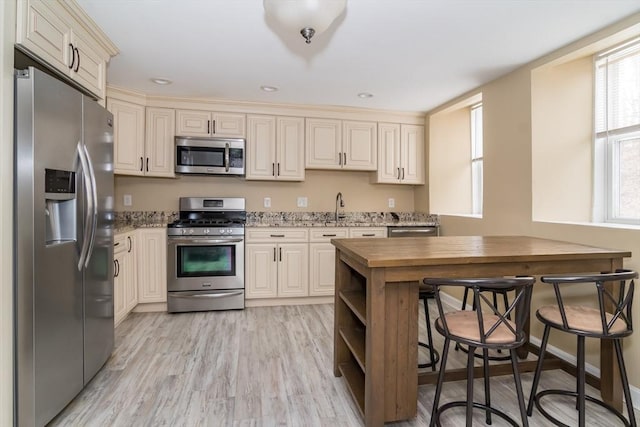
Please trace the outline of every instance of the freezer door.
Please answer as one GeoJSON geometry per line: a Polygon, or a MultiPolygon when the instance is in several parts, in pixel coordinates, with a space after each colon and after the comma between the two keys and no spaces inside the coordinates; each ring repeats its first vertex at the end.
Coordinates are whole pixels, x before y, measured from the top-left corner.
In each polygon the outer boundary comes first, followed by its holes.
{"type": "Polygon", "coordinates": [[[113,287],[113,234],[114,184],[112,160],[113,156],[113,120],[111,114],[93,100],[83,96],[83,143],[93,188],[86,189],[88,197],[94,198],[93,203],[84,203],[84,215],[91,224],[88,247],[89,251],[84,272],[84,384],[88,383],[102,367],[111,354],[114,346],[113,287]]]}
{"type": "MultiPolygon", "coordinates": [[[[15,280],[16,306],[16,367],[17,425],[45,425],[77,395],[83,387],[82,284],[82,272],[77,268],[80,237],[72,232],[60,238],[47,237],[47,227],[55,218],[50,217],[57,211],[49,208],[54,205],[79,203],[77,189],[64,195],[68,200],[61,201],[57,195],[45,194],[46,169],[62,171],[59,176],[72,176],[76,166],[76,147],[81,138],[82,94],[42,72],[31,68],[28,77],[16,77],[15,132],[15,234],[14,239],[16,263],[15,280]]],[[[59,210],[69,216],[68,221],[76,221],[75,206],[59,210]]],[[[75,230],[72,223],[66,230],[75,230]]]]}

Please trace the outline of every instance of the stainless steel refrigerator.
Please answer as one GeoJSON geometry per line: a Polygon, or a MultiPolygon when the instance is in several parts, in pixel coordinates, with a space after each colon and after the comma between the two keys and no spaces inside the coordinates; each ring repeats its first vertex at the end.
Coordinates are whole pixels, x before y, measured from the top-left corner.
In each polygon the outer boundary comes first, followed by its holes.
{"type": "Polygon", "coordinates": [[[92,99],[36,68],[16,71],[15,84],[15,181],[14,185],[15,321],[15,354],[17,426],[42,426],[49,422],[74,398],[102,367],[112,352],[114,340],[113,309],[113,144],[112,115],[92,99]]]}

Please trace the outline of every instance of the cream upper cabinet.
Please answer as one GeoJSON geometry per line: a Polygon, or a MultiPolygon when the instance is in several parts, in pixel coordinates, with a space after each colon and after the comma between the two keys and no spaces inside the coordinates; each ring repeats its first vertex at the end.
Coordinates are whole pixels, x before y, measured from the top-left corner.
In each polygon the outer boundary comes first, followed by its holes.
{"type": "Polygon", "coordinates": [[[154,108],[146,107],[146,114],[145,151],[148,167],[144,173],[148,176],[155,176],[174,177],[174,159],[175,151],[174,147],[175,133],[175,113],[173,109],[161,108],[154,108]]]}
{"type": "Polygon", "coordinates": [[[166,228],[144,228],[137,230],[136,249],[136,253],[138,264],[138,273],[137,277],[138,285],[138,303],[147,303],[166,302],[167,296],[167,253],[166,228]]]}
{"type": "Polygon", "coordinates": [[[304,180],[304,119],[295,117],[287,117],[256,115],[247,115],[247,163],[246,180],[279,180],[300,181],[304,180]]]}
{"type": "Polygon", "coordinates": [[[114,120],[114,174],[137,175],[144,176],[145,158],[145,108],[146,107],[117,99],[110,98],[107,101],[107,109],[113,114],[114,120]]]}
{"type": "Polygon", "coordinates": [[[39,58],[57,70],[73,79],[100,99],[105,99],[106,81],[106,65],[112,56],[117,54],[117,48],[108,40],[104,34],[79,7],[75,1],[67,0],[17,0],[17,11],[16,42],[18,47],[39,58]]]}
{"type": "Polygon", "coordinates": [[[183,136],[210,137],[246,138],[246,114],[212,112],[197,110],[176,110],[176,135],[183,136]]]}
{"type": "Polygon", "coordinates": [[[306,167],[310,169],[372,170],[377,170],[377,130],[375,122],[363,122],[308,118],[306,118],[306,167]]]}
{"type": "Polygon", "coordinates": [[[382,183],[409,184],[424,184],[425,180],[424,163],[424,127],[419,125],[412,125],[388,123],[379,123],[379,164],[375,182],[382,183]]]}

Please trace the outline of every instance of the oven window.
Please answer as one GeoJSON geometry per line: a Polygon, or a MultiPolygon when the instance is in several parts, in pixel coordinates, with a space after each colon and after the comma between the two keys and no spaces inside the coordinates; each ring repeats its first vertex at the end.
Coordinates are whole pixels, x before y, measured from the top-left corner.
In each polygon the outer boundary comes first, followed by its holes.
{"type": "Polygon", "coordinates": [[[182,166],[198,166],[213,167],[217,166],[222,167],[224,166],[224,148],[202,147],[177,147],[178,164],[182,166]]]}
{"type": "Polygon", "coordinates": [[[236,264],[236,255],[235,257],[236,246],[232,245],[222,245],[218,246],[177,246],[177,273],[178,277],[195,277],[218,276],[235,276],[236,264]]]}

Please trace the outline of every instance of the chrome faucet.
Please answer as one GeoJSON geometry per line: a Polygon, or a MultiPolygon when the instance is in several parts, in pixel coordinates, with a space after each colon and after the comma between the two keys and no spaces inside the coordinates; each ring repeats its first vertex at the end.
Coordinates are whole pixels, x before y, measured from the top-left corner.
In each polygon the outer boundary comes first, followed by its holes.
{"type": "Polygon", "coordinates": [[[344,212],[340,212],[343,207],[345,206],[343,198],[341,192],[338,192],[336,197],[335,214],[335,220],[337,223],[339,219],[341,219],[345,218],[344,212]]]}

